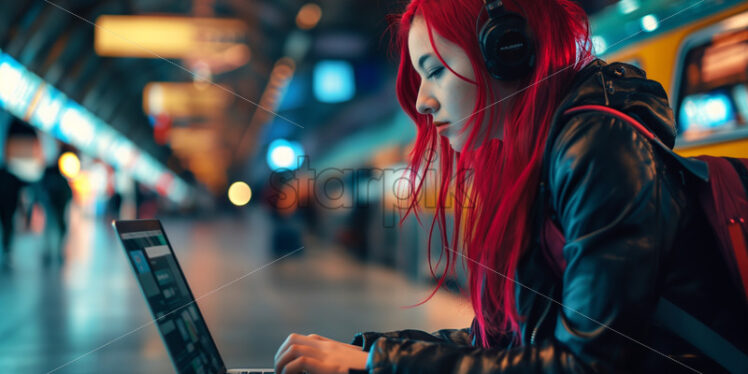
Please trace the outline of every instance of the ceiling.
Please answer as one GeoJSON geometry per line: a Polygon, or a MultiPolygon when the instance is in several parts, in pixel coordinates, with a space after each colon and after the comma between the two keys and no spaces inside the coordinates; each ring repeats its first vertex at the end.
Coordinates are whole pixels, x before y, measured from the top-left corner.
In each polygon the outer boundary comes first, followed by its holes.
{"type": "MultiPolygon", "coordinates": [[[[260,176],[269,171],[264,162],[264,151],[271,140],[281,137],[300,141],[310,157],[322,157],[342,140],[371,129],[372,124],[385,122],[399,111],[394,95],[395,60],[388,56],[387,15],[401,11],[403,2],[396,0],[317,0],[322,12],[320,23],[310,30],[299,30],[295,21],[297,14],[306,1],[286,0],[27,0],[0,2],[0,48],[45,80],[88,109],[187,181],[203,185],[218,194],[232,180],[260,176]],[[143,92],[148,82],[193,82],[194,60],[179,59],[116,57],[99,56],[94,49],[95,20],[102,15],[149,15],[153,14],[204,17],[237,18],[247,26],[241,41],[249,47],[252,56],[241,66],[212,74],[211,80],[230,96],[230,105],[216,115],[174,119],[169,141],[162,145],[155,142],[153,125],[143,109],[143,92]],[[312,70],[315,63],[327,59],[341,59],[351,62],[356,76],[357,93],[352,100],[337,104],[319,103],[312,94],[312,70]],[[294,52],[293,74],[281,98],[275,102],[263,100],[272,85],[271,73],[278,60],[294,52]],[[271,108],[261,104],[271,102],[271,108]],[[258,109],[258,104],[269,110],[258,109]]],[[[616,1],[611,0],[583,1],[586,10],[595,11],[616,1]]]]}

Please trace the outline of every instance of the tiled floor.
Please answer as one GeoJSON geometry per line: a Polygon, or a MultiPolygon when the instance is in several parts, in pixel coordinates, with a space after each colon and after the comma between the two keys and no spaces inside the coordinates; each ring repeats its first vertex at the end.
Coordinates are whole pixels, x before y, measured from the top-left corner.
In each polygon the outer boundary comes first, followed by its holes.
{"type": "MultiPolygon", "coordinates": [[[[469,303],[442,290],[424,306],[409,309],[403,307],[418,302],[430,292],[430,286],[413,284],[392,270],[359,264],[336,248],[321,248],[313,243],[307,243],[300,256],[285,259],[255,272],[258,268],[273,261],[269,248],[269,228],[262,213],[255,212],[242,219],[237,218],[198,222],[181,219],[166,219],[164,225],[225,362],[230,367],[271,367],[273,353],[290,332],[315,333],[348,342],[357,331],[368,330],[378,331],[411,328],[427,330],[468,326],[471,313],[469,303]]],[[[174,371],[140,291],[109,225],[98,220],[73,219],[67,245],[67,261],[61,266],[42,266],[39,238],[31,233],[18,235],[11,266],[0,273],[0,373],[160,373],[174,371]]]]}

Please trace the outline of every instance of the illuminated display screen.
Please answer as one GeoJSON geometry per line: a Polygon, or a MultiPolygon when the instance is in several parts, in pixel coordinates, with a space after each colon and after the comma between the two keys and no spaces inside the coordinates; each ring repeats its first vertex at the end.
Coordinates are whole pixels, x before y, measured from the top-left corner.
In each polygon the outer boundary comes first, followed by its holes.
{"type": "Polygon", "coordinates": [[[679,118],[683,131],[699,131],[712,130],[728,126],[734,126],[736,119],[734,107],[727,92],[718,91],[713,93],[692,95],[684,98],[681,105],[679,118]]]}
{"type": "Polygon", "coordinates": [[[184,276],[161,230],[125,233],[121,235],[124,246],[139,283],[169,352],[179,373],[219,373],[224,366],[214,343],[184,276]]]}
{"type": "Polygon", "coordinates": [[[677,119],[679,135],[684,141],[697,141],[715,139],[727,139],[731,136],[744,137],[748,128],[748,95],[745,88],[748,83],[748,33],[745,26],[731,26],[724,31],[708,35],[694,36],[694,41],[684,44],[683,65],[680,74],[680,84],[674,108],[677,119]]]}

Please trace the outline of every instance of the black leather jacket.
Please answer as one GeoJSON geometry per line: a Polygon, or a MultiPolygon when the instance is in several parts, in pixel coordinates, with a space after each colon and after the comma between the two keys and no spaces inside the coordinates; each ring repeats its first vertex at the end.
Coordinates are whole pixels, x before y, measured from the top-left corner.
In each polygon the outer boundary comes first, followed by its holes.
{"type": "Polygon", "coordinates": [[[520,259],[515,280],[539,293],[516,286],[517,305],[521,316],[522,346],[496,341],[497,348],[486,349],[476,346],[470,328],[429,333],[414,330],[357,334],[353,343],[370,352],[367,368],[370,373],[605,373],[616,372],[651,373],[694,372],[680,363],[707,374],[725,370],[680,338],[652,324],[652,315],[657,300],[662,295],[748,353],[748,313],[737,288],[730,283],[707,222],[697,203],[693,187],[705,177],[703,169],[677,161],[673,155],[654,148],[650,142],[621,120],[595,111],[565,116],[558,114],[570,107],[586,104],[608,105],[638,119],[671,148],[675,142],[674,118],[661,84],[647,79],[643,71],[631,65],[594,60],[577,74],[567,96],[559,107],[546,148],[548,204],[566,239],[563,253],[568,265],[561,279],[554,275],[536,244],[520,259]],[[545,295],[565,305],[565,309],[547,299],[545,295]]]}

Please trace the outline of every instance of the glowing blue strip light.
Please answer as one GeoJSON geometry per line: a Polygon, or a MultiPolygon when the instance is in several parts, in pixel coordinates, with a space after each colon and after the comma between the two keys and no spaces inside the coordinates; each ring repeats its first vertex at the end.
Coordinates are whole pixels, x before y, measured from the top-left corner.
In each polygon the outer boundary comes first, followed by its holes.
{"type": "Polygon", "coordinates": [[[10,56],[0,50],[0,107],[42,131],[50,134],[64,142],[74,145],[83,152],[104,161],[116,168],[129,174],[136,180],[158,191],[177,203],[185,201],[189,192],[189,186],[152,157],[141,150],[128,139],[82,106],[45,82],[10,56]]]}

